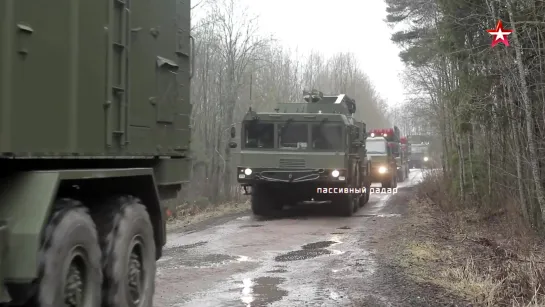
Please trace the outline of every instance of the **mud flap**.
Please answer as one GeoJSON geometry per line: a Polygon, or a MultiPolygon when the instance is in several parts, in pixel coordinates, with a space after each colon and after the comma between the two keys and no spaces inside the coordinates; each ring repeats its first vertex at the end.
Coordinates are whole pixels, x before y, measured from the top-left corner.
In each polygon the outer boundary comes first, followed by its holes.
{"type": "Polygon", "coordinates": [[[1,221],[0,224],[0,303],[7,303],[11,301],[11,298],[5,286],[4,280],[5,274],[5,256],[7,252],[8,233],[8,229],[7,225],[5,221],[1,221]]]}

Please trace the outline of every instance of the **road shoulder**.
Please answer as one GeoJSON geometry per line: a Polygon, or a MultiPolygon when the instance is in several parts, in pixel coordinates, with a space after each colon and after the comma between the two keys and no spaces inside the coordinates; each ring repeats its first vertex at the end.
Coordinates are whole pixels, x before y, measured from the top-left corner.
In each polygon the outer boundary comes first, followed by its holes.
{"type": "MultiPolygon", "coordinates": [[[[404,214],[402,219],[389,219],[377,224],[380,229],[376,229],[375,244],[376,257],[380,269],[376,272],[374,289],[380,291],[381,295],[397,306],[431,307],[446,306],[466,306],[467,302],[456,294],[433,282],[426,277],[419,276],[422,269],[417,267],[430,260],[424,257],[416,263],[411,263],[418,257],[407,254],[415,243],[425,241],[426,237],[420,229],[429,225],[427,219],[431,217],[421,215],[421,211],[415,211],[415,201],[416,187],[400,188],[398,193],[389,199],[389,211],[396,211],[404,214]]],[[[366,301],[361,301],[358,306],[375,306],[374,302],[366,301]]]]}
{"type": "Polygon", "coordinates": [[[494,216],[484,219],[473,211],[457,212],[444,212],[427,197],[418,197],[414,195],[408,202],[407,218],[393,231],[389,234],[390,240],[386,239],[390,243],[384,245],[383,254],[396,255],[389,258],[394,267],[393,274],[402,273],[400,279],[414,286],[414,293],[427,293],[428,302],[434,301],[455,306],[465,306],[469,304],[475,306],[543,306],[542,285],[545,280],[544,253],[538,249],[543,244],[535,241],[529,233],[517,233],[505,228],[506,223],[501,216],[494,216]]]}

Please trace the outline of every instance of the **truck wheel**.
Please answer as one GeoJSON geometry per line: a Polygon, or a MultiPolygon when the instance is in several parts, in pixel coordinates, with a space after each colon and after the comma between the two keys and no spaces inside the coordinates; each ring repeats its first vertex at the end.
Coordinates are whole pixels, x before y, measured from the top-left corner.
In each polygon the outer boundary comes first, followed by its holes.
{"type": "Polygon", "coordinates": [[[269,191],[266,186],[256,185],[252,187],[251,202],[251,208],[254,215],[266,217],[273,215],[277,211],[279,206],[281,209],[281,204],[279,205],[275,204],[275,200],[269,191]]]}
{"type": "Polygon", "coordinates": [[[399,182],[403,182],[404,180],[404,171],[405,170],[401,169],[397,172],[397,181],[399,182]]]}
{"type": "Polygon", "coordinates": [[[353,195],[349,194],[340,194],[335,196],[335,203],[334,205],[338,206],[339,213],[341,216],[348,217],[352,216],[355,210],[356,205],[355,204],[355,198],[353,195]]]}
{"type": "Polygon", "coordinates": [[[57,202],[56,206],[57,210],[53,215],[45,230],[43,243],[40,252],[40,283],[37,297],[38,305],[42,307],[74,306],[91,307],[100,306],[101,302],[102,273],[100,264],[101,252],[94,222],[88,213],[86,208],[81,206],[78,202],[68,199],[62,199],[57,202]]]}
{"type": "Polygon", "coordinates": [[[103,210],[107,210],[110,214],[109,218],[103,222],[106,226],[101,235],[104,256],[103,258],[104,278],[103,291],[104,295],[103,303],[105,307],[126,307],[130,306],[151,307],[155,288],[156,256],[156,250],[153,230],[149,215],[145,207],[138,199],[131,196],[124,196],[113,199],[106,203],[103,210]]]}
{"type": "Polygon", "coordinates": [[[362,207],[369,202],[370,196],[370,185],[366,186],[365,185],[366,193],[361,196],[359,200],[359,206],[362,207]]]}

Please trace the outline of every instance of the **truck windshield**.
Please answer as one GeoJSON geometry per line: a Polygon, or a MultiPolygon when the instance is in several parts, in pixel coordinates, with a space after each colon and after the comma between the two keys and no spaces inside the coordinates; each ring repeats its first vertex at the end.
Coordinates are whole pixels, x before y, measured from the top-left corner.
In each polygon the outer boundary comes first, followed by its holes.
{"type": "Polygon", "coordinates": [[[308,144],[308,124],[285,123],[287,124],[279,125],[279,134],[278,132],[279,140],[279,149],[290,149],[297,150],[306,149],[308,144]]]}
{"type": "Polygon", "coordinates": [[[411,148],[411,153],[422,153],[422,154],[427,152],[427,145],[412,145],[411,148]]]}
{"type": "Polygon", "coordinates": [[[312,148],[318,150],[343,150],[343,145],[342,128],[340,125],[314,124],[312,127],[312,148]]]}
{"type": "Polygon", "coordinates": [[[244,148],[274,148],[274,124],[270,123],[244,123],[245,137],[244,148]]]}
{"type": "Polygon", "coordinates": [[[377,140],[367,139],[366,144],[366,149],[368,154],[386,154],[387,152],[387,146],[385,141],[383,140],[377,140]]]}

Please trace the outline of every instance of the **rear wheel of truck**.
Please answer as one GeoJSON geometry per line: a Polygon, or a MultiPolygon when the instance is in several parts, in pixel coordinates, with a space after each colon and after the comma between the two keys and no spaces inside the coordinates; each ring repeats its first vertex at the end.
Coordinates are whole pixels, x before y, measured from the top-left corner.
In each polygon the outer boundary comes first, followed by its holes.
{"type": "Polygon", "coordinates": [[[268,187],[261,185],[256,185],[252,187],[251,202],[251,208],[254,215],[266,217],[274,215],[280,209],[278,209],[281,205],[276,204],[275,201],[276,197],[273,197],[272,193],[268,187]]]}
{"type": "Polygon", "coordinates": [[[101,253],[95,224],[85,208],[75,201],[67,199],[63,199],[56,202],[55,211],[45,230],[43,243],[40,253],[40,282],[37,298],[37,306],[44,307],[72,306],[83,307],[93,307],[100,306],[101,301],[102,274],[100,261],[101,253]]]}
{"type": "Polygon", "coordinates": [[[122,196],[106,202],[103,207],[104,215],[100,217],[105,226],[101,231],[102,247],[104,255],[103,259],[104,277],[103,292],[104,296],[103,303],[105,307],[152,307],[155,286],[156,259],[156,248],[151,220],[145,206],[138,199],[131,196],[122,196]]]}

